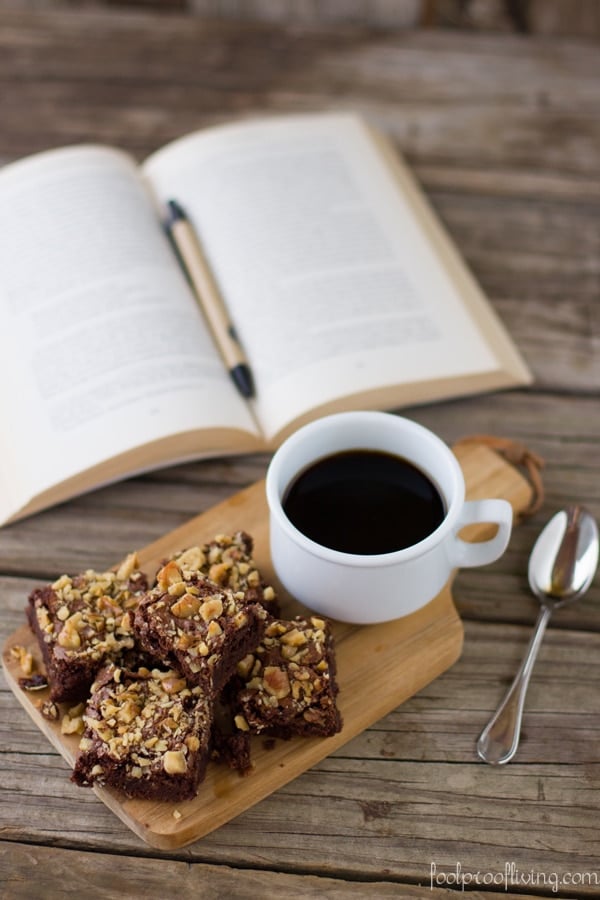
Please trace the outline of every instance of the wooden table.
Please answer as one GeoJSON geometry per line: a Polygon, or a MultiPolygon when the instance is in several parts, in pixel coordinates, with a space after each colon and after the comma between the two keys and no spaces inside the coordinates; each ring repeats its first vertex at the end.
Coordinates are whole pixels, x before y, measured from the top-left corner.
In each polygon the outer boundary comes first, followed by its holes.
{"type": "MultiPolygon", "coordinates": [[[[537,377],[532,389],[411,409],[408,413],[450,441],[476,431],[517,438],[546,459],[544,509],[517,528],[505,558],[489,568],[459,574],[455,596],[465,625],[464,653],[453,668],[412,699],[299,778],[219,830],[182,850],[165,854],[147,847],[92,795],[70,784],[64,764],[0,682],[0,894],[7,897],[118,896],[139,897],[427,897],[447,895],[458,874],[484,897],[505,893],[501,875],[514,863],[508,895],[600,896],[600,592],[597,581],[584,602],[557,613],[545,640],[529,691],[521,746],[514,762],[497,770],[476,760],[475,739],[509,683],[525,648],[538,607],[527,591],[526,560],[535,536],[549,515],[569,501],[583,501],[599,517],[600,373],[598,298],[600,279],[600,54],[593,44],[459,33],[308,29],[209,23],[187,17],[107,12],[26,13],[0,12],[0,162],[60,144],[90,140],[118,144],[141,158],[171,138],[216,121],[263,112],[338,108],[362,110],[395,138],[537,377]]],[[[1,640],[22,623],[24,599],[33,585],[65,571],[113,564],[126,548],[143,545],[265,474],[266,456],[185,465],[102,490],[0,531],[1,640]]]]}

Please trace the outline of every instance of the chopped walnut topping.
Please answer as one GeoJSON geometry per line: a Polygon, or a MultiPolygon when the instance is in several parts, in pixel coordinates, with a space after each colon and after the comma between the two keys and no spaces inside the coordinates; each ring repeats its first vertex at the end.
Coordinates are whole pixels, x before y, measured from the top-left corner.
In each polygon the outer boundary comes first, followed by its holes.
{"type": "Polygon", "coordinates": [[[249,731],[249,726],[246,720],[243,715],[239,714],[234,717],[234,723],[237,728],[241,731],[245,732],[249,731]]]}
{"type": "Polygon", "coordinates": [[[175,562],[171,561],[159,570],[157,577],[157,584],[163,591],[167,590],[171,585],[182,581],[182,575],[179,568],[175,562]]]}
{"type": "Polygon", "coordinates": [[[206,565],[207,560],[205,555],[201,548],[196,546],[189,549],[177,555],[176,560],[182,571],[187,574],[193,573],[201,571],[202,567],[206,565]]]}
{"type": "Polygon", "coordinates": [[[164,768],[167,773],[172,775],[185,773],[187,769],[187,764],[185,756],[182,750],[174,750],[165,752],[163,759],[164,768]]]}
{"type": "Polygon", "coordinates": [[[241,591],[245,594],[246,602],[259,602],[276,614],[277,608],[275,590],[270,586],[264,585],[252,555],[253,541],[249,535],[241,531],[231,535],[219,534],[210,542],[201,547],[195,546],[174,555],[173,559],[178,565],[186,579],[198,574],[207,577],[220,587],[228,588],[234,592],[241,591]]]}
{"type": "Polygon", "coordinates": [[[237,674],[243,680],[237,696],[238,714],[234,719],[237,729],[271,733],[285,737],[295,734],[331,735],[340,729],[341,721],[335,703],[337,689],[333,669],[333,648],[327,622],[317,618],[306,620],[298,618],[292,621],[272,620],[266,627],[262,641],[253,654],[249,654],[238,664],[237,674]]]}
{"type": "Polygon", "coordinates": [[[210,566],[208,573],[208,578],[218,584],[225,584],[232,566],[231,562],[219,562],[221,563],[216,563],[210,566]]]}
{"type": "Polygon", "coordinates": [[[65,623],[65,627],[58,633],[57,640],[58,644],[65,649],[70,650],[76,650],[80,648],[81,644],[81,639],[78,632],[74,626],[68,627],[65,623]]]}
{"type": "Polygon", "coordinates": [[[264,668],[263,677],[264,689],[270,694],[278,699],[282,699],[288,696],[290,692],[290,684],[288,676],[284,669],[274,666],[268,666],[264,668]]]}
{"type": "Polygon", "coordinates": [[[139,569],[139,559],[137,553],[134,552],[127,555],[118,568],[116,572],[116,579],[122,581],[127,581],[131,576],[135,570],[139,569]]]}
{"type": "Polygon", "coordinates": [[[306,643],[307,639],[305,634],[297,628],[294,628],[283,634],[281,638],[281,643],[295,647],[301,646],[306,643]]]}
{"type": "Polygon", "coordinates": [[[248,620],[248,616],[245,610],[241,610],[235,614],[233,620],[237,628],[241,629],[247,624],[248,620]]]}
{"type": "Polygon", "coordinates": [[[49,587],[33,592],[31,599],[39,626],[49,637],[48,643],[59,647],[69,655],[81,654],[100,660],[104,654],[113,655],[133,646],[130,612],[138,605],[138,592],[146,587],[145,577],[135,570],[137,563],[137,554],[130,554],[116,571],[96,572],[90,569],[81,575],[71,577],[64,574],[49,587]]]}
{"type": "Polygon", "coordinates": [[[208,598],[199,609],[201,615],[205,622],[208,622],[219,617],[223,612],[223,600],[217,595],[208,598]]]}
{"type": "Polygon", "coordinates": [[[166,693],[170,695],[179,693],[185,690],[187,686],[185,679],[176,677],[174,674],[170,674],[162,679],[162,686],[166,693]]]}
{"type": "Polygon", "coordinates": [[[213,619],[209,622],[208,626],[207,631],[208,636],[213,638],[218,636],[222,634],[222,630],[221,626],[218,621],[213,619]]]}
{"type": "MultiPolygon", "coordinates": [[[[233,674],[240,655],[256,645],[262,632],[267,615],[263,607],[256,604],[248,604],[242,592],[235,593],[226,588],[221,589],[208,579],[197,574],[188,577],[185,581],[186,592],[181,597],[171,598],[167,589],[157,584],[141,601],[134,617],[134,630],[142,647],[155,655],[159,653],[166,659],[171,659],[192,684],[202,684],[211,695],[220,691],[228,678],[233,674]]],[[[172,560],[168,565],[173,579],[181,579],[183,574],[172,560]]]]}
{"type": "Polygon", "coordinates": [[[195,615],[200,609],[200,602],[198,597],[186,592],[181,598],[171,606],[171,612],[176,616],[182,618],[189,618],[195,615]]]}
{"type": "Polygon", "coordinates": [[[182,580],[173,583],[169,585],[168,590],[169,596],[176,597],[181,597],[186,591],[186,583],[182,580]]]}
{"type": "Polygon", "coordinates": [[[51,584],[36,590],[30,595],[28,615],[42,649],[51,689],[51,699],[56,702],[85,696],[97,670],[106,662],[114,660],[125,651],[133,648],[132,615],[147,584],[145,576],[136,570],[137,556],[131,553],[116,571],[99,572],[89,569],[76,576],[63,575],[51,584]]]}
{"type": "Polygon", "coordinates": [[[212,707],[199,688],[191,688],[177,671],[141,668],[135,672],[121,671],[119,683],[114,680],[115,667],[108,667],[99,675],[84,717],[85,727],[73,778],[80,783],[87,784],[94,781],[119,787],[131,796],[159,797],[159,791],[164,791],[166,796],[171,788],[165,778],[176,775],[189,775],[189,782],[184,780],[179,788],[175,788],[175,799],[193,795],[196,776],[200,775],[199,754],[207,758],[212,716],[212,707]],[[101,765],[103,771],[94,776],[95,765],[101,765]]]}
{"type": "Polygon", "coordinates": [[[247,654],[237,665],[237,671],[240,676],[244,678],[247,678],[254,664],[255,658],[253,654],[247,654]]]}

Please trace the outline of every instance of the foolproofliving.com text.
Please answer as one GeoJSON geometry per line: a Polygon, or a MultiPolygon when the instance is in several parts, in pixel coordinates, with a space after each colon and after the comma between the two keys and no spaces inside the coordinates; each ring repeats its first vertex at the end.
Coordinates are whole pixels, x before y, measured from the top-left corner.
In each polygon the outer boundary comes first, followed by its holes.
{"type": "Polygon", "coordinates": [[[533,869],[523,869],[513,862],[505,862],[503,868],[494,870],[466,870],[459,861],[452,870],[445,866],[439,869],[436,863],[432,861],[430,865],[430,888],[443,887],[459,888],[463,890],[479,887],[490,887],[501,888],[507,891],[517,888],[547,888],[557,895],[560,890],[576,889],[586,886],[598,886],[600,882],[600,872],[549,872],[533,869]]]}

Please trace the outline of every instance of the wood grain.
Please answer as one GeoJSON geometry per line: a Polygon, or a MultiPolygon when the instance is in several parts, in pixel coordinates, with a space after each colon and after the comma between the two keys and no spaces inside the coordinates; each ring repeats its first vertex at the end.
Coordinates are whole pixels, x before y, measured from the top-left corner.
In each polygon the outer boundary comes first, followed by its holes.
{"type": "MultiPolygon", "coordinates": [[[[186,17],[76,9],[27,12],[0,6],[0,161],[80,140],[107,141],[129,150],[140,159],[169,139],[214,122],[251,115],[324,109],[356,109],[393,135],[537,377],[531,389],[414,408],[407,413],[451,442],[464,435],[483,431],[519,439],[544,456],[545,508],[514,531],[508,552],[494,566],[458,573],[452,592],[465,626],[464,654],[451,669],[396,710],[259,804],[183,851],[151,851],[95,797],[69,783],[64,763],[14,699],[0,672],[0,881],[7,896],[62,896],[63,872],[72,871],[77,890],[88,870],[92,893],[109,896],[114,878],[135,894],[135,875],[156,900],[172,893],[174,874],[182,893],[245,897],[336,892],[342,896],[447,896],[442,885],[429,892],[430,865],[486,871],[513,859],[524,872],[598,874],[599,735],[600,578],[581,604],[557,612],[544,641],[530,686],[519,757],[501,772],[484,766],[475,757],[473,742],[518,667],[537,609],[526,582],[527,555],[544,521],[565,502],[582,501],[600,518],[599,318],[600,250],[600,55],[590,41],[447,32],[388,32],[362,28],[214,23],[186,17]]],[[[264,476],[267,456],[192,463],[107,488],[0,531],[1,641],[21,623],[24,599],[33,585],[91,560],[99,567],[108,566],[128,547],[143,546],[264,476]]],[[[598,896],[599,885],[557,890],[541,881],[524,889],[529,897],[598,896]]]]}
{"type": "MultiPolygon", "coordinates": [[[[31,872],[38,870],[49,873],[45,881],[47,896],[80,896],[91,893],[106,900],[138,897],[141,884],[146,897],[164,897],[164,884],[175,886],[179,900],[196,900],[200,897],[242,900],[259,897],[263,900],[279,900],[290,897],[300,900],[313,900],[317,896],[329,900],[364,899],[367,892],[369,897],[398,899],[399,884],[391,879],[374,878],[363,881],[314,875],[268,872],[257,869],[245,869],[242,874],[224,866],[128,856],[82,852],[76,855],[60,849],[13,843],[0,848],[0,880],[13,900],[31,900],[31,872]],[[65,890],[65,871],[68,871],[68,886],[65,890]]],[[[431,890],[429,885],[402,885],[402,900],[431,900],[431,890]]],[[[442,900],[455,900],[456,894],[452,889],[439,888],[436,895],[442,900]]],[[[498,894],[479,892],[470,895],[475,900],[492,900],[498,894]]],[[[525,900],[528,895],[511,893],[513,900],[525,900]]]]}
{"type": "MultiPolygon", "coordinates": [[[[182,852],[166,854],[189,863],[221,863],[221,870],[236,871],[241,892],[246,868],[263,868],[266,886],[272,873],[285,871],[334,876],[340,879],[418,881],[427,885],[431,860],[452,870],[458,858],[469,868],[485,870],[499,861],[515,860],[522,869],[535,867],[537,871],[593,871],[598,867],[594,852],[599,765],[590,758],[599,740],[597,707],[584,702],[579,717],[578,740],[587,744],[588,760],[569,757],[569,746],[559,758],[561,742],[571,739],[570,750],[577,739],[564,715],[568,688],[556,697],[553,689],[553,655],[559,647],[560,632],[540,660],[526,712],[527,755],[503,770],[493,770],[476,762],[474,746],[478,730],[502,691],[497,674],[511,677],[526,634],[490,624],[473,633],[467,622],[465,650],[459,663],[387,718],[240,817],[182,852]],[[482,634],[486,634],[487,659],[502,658],[489,674],[482,653],[473,657],[482,634]],[[538,671],[544,682],[543,690],[536,685],[538,671]],[[546,836],[543,848],[538,841],[540,830],[546,836]]],[[[64,763],[47,748],[47,741],[23,713],[29,733],[20,734],[23,749],[5,757],[0,780],[4,801],[0,806],[5,839],[66,847],[78,872],[75,848],[97,850],[98,867],[109,873],[113,853],[148,857],[137,838],[90,794],[68,783],[64,763]],[[41,807],[35,791],[43,789],[46,801],[41,807]]],[[[580,665],[573,677],[593,664],[575,699],[598,681],[593,662],[599,650],[597,641],[579,645],[580,665]]],[[[6,713],[16,720],[13,701],[6,713]]]]}

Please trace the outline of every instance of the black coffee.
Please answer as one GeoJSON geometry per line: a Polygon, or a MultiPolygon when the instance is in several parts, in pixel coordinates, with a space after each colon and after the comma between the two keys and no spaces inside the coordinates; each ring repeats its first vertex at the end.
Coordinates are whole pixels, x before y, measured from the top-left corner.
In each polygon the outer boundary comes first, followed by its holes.
{"type": "Polygon", "coordinates": [[[288,489],[283,501],[283,508],[290,521],[307,537],[328,548],[353,554],[368,555],[392,552],[414,545],[432,533],[443,521],[445,514],[442,498],[431,480],[413,464],[402,458],[385,452],[358,449],[347,451],[322,458],[303,471],[288,489]]]}

